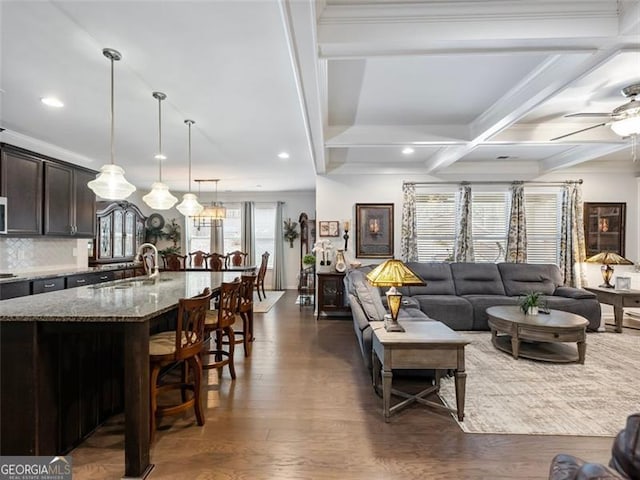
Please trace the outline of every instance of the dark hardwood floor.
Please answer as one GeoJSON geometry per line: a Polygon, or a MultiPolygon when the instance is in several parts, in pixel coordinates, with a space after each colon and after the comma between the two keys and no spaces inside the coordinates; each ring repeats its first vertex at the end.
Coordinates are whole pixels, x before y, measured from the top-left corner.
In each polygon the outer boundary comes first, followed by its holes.
{"type": "MultiPolygon", "coordinates": [[[[570,453],[595,462],[608,462],[613,438],[465,434],[448,414],[417,404],[395,415],[387,425],[381,415],[382,401],[373,391],[369,373],[363,365],[350,320],[316,320],[310,307],[301,310],[294,303],[298,292],[288,291],[268,313],[255,315],[255,341],[252,358],[244,359],[241,345],[237,347],[236,365],[237,379],[232,382],[226,369],[219,381],[216,371],[208,371],[206,425],[198,428],[192,414],[161,419],[151,454],[155,467],[150,479],[226,479],[249,480],[306,479],[311,480],[334,479],[546,479],[551,458],[558,452],[570,453]]],[[[75,479],[116,479],[123,474],[123,426],[121,417],[114,417],[72,453],[75,479]]]]}

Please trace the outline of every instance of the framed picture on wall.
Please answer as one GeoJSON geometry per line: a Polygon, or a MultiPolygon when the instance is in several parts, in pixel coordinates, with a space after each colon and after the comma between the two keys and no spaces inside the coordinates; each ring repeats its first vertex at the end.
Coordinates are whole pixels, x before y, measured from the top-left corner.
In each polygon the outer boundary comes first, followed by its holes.
{"type": "Polygon", "coordinates": [[[392,258],[394,251],[394,204],[362,204],[358,203],[356,206],[356,257],[361,258],[392,258]]]}
{"type": "Polygon", "coordinates": [[[319,237],[339,237],[339,221],[319,221],[319,237]]]}
{"type": "Polygon", "coordinates": [[[615,253],[623,257],[625,256],[625,232],[626,210],[626,203],[602,203],[584,202],[584,227],[587,258],[602,252],[606,251],[615,253]]]}

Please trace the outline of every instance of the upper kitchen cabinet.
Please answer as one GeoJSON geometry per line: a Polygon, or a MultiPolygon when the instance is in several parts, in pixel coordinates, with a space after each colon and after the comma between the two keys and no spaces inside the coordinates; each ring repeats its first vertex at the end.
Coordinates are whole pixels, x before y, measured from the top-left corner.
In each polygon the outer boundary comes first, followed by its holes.
{"type": "Polygon", "coordinates": [[[29,236],[42,234],[42,201],[43,179],[43,159],[21,149],[14,149],[6,145],[0,145],[0,196],[7,197],[7,233],[11,235],[20,235],[29,236]]]}
{"type": "Polygon", "coordinates": [[[68,165],[45,162],[44,167],[44,235],[69,236],[80,238],[93,238],[95,233],[95,194],[87,187],[87,183],[96,176],[91,172],[78,169],[68,165]]]}
{"type": "Polygon", "coordinates": [[[8,212],[8,234],[18,236],[46,235],[82,238],[93,238],[95,234],[95,195],[87,186],[88,182],[94,178],[96,172],[79,167],[10,145],[0,144],[0,196],[7,196],[8,212]]]}

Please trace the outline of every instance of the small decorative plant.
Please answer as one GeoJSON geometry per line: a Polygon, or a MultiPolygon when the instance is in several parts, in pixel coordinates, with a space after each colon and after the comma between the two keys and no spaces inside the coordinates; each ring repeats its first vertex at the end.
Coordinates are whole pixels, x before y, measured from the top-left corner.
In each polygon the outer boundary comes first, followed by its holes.
{"type": "Polygon", "coordinates": [[[538,313],[538,309],[543,306],[543,300],[541,292],[534,292],[532,291],[524,297],[520,302],[520,307],[524,314],[534,315],[538,313]]]}
{"type": "Polygon", "coordinates": [[[288,240],[290,244],[290,248],[293,248],[293,242],[299,235],[297,231],[296,232],[297,223],[293,221],[289,217],[289,219],[284,221],[284,237],[288,240]]]}
{"type": "Polygon", "coordinates": [[[310,254],[305,254],[302,261],[304,265],[314,265],[316,262],[316,258],[314,255],[310,254]]]}

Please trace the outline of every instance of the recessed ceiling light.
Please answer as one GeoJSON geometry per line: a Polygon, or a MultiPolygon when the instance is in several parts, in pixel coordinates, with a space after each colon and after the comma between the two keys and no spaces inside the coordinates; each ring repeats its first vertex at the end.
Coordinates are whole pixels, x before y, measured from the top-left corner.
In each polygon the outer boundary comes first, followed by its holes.
{"type": "Polygon", "coordinates": [[[64,106],[64,103],[58,99],[54,97],[44,97],[40,99],[42,103],[46,105],[51,107],[60,108],[64,106]]]}
{"type": "Polygon", "coordinates": [[[415,150],[413,148],[409,147],[405,147],[402,151],[402,152],[404,155],[408,155],[413,154],[415,150]]]}
{"type": "Polygon", "coordinates": [[[160,153],[154,156],[155,159],[162,160],[166,160],[167,158],[166,156],[160,153]]]}
{"type": "Polygon", "coordinates": [[[279,158],[282,159],[287,159],[291,156],[286,152],[280,152],[278,155],[279,158]]]}

